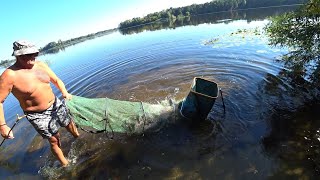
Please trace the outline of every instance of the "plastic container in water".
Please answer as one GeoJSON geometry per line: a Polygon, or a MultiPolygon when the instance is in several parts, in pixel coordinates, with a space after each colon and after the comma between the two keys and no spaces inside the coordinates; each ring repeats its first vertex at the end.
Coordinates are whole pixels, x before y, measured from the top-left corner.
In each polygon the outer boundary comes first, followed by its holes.
{"type": "Polygon", "coordinates": [[[206,118],[211,110],[218,96],[219,89],[217,83],[214,82],[209,80],[197,77],[195,77],[191,86],[190,92],[187,96],[182,102],[180,110],[180,114],[184,117],[188,119],[202,119],[200,120],[206,119],[206,118]]]}

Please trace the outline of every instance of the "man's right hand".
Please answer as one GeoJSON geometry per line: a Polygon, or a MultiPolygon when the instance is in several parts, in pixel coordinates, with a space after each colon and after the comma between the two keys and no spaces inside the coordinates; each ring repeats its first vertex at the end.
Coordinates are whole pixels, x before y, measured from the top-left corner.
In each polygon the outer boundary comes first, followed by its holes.
{"type": "Polygon", "coordinates": [[[11,128],[10,128],[6,125],[4,125],[0,127],[1,135],[3,138],[8,139],[13,139],[14,138],[12,130],[10,133],[11,128]]]}

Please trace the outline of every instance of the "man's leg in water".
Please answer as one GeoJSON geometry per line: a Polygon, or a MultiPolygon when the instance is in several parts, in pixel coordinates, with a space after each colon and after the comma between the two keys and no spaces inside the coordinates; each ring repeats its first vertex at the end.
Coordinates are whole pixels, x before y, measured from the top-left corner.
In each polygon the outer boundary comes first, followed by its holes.
{"type": "Polygon", "coordinates": [[[60,162],[62,166],[66,166],[68,165],[68,161],[65,157],[62,151],[60,146],[61,146],[60,144],[59,133],[58,133],[53,136],[51,136],[48,140],[50,144],[52,153],[55,155],[55,156],[60,162]]]}
{"type": "Polygon", "coordinates": [[[66,127],[66,128],[75,138],[79,137],[79,133],[75,124],[72,118],[70,121],[70,122],[66,127]]]}

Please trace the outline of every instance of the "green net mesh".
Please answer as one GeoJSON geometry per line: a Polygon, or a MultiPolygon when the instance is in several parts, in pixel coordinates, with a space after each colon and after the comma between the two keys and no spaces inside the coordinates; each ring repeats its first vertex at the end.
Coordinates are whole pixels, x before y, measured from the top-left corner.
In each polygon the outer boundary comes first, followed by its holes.
{"type": "Polygon", "coordinates": [[[88,131],[97,133],[102,132],[133,133],[137,133],[137,134],[150,131],[156,131],[162,128],[167,122],[173,111],[173,107],[169,105],[153,104],[146,103],[142,102],[134,102],[115,100],[107,98],[86,98],[78,96],[73,95],[72,99],[66,102],[66,104],[70,112],[70,113],[78,127],[88,131]]]}
{"type": "MultiPolygon", "coordinates": [[[[123,101],[106,98],[86,98],[78,96],[74,96],[71,100],[67,101],[66,104],[77,126],[84,130],[95,133],[104,132],[112,132],[133,134],[133,132],[137,134],[147,132],[152,132],[160,130],[165,125],[180,118],[175,111],[175,105],[153,104],[141,102],[135,102],[123,101]]],[[[197,119],[205,119],[210,111],[218,95],[218,87],[215,82],[200,78],[194,78],[189,94],[181,103],[180,113],[184,118],[196,120],[197,119]]]]}

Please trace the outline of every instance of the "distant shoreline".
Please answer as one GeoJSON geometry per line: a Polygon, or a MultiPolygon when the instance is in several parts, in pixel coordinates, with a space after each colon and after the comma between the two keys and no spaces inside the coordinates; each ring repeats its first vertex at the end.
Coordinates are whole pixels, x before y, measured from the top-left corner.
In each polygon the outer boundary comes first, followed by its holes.
{"type": "MultiPolygon", "coordinates": [[[[103,36],[111,33],[117,30],[118,30],[118,28],[114,28],[112,29],[111,29],[100,31],[86,35],[75,38],[73,38],[64,41],[58,40],[58,42],[52,42],[48,43],[45,47],[39,49],[39,53],[40,57],[42,55],[56,53],[68,47],[85,41],[89,39],[94,39],[94,38],[103,36]]],[[[7,67],[14,62],[15,62],[15,58],[11,59],[0,60],[0,66],[4,66],[7,67]]]]}
{"type": "Polygon", "coordinates": [[[302,5],[303,2],[307,2],[307,0],[294,0],[288,1],[272,0],[274,1],[266,0],[258,0],[260,1],[252,0],[239,0],[235,1],[225,0],[218,0],[200,4],[194,4],[187,6],[175,8],[171,8],[167,9],[157,12],[151,13],[143,17],[137,17],[124,21],[119,24],[119,29],[121,30],[129,28],[143,25],[153,23],[160,20],[165,19],[171,22],[175,22],[175,21],[180,19],[189,18],[192,16],[207,14],[215,13],[228,12],[241,11],[245,10],[258,9],[278,7],[284,7],[302,5]]]}
{"type": "MultiPolygon", "coordinates": [[[[193,11],[193,13],[186,11],[185,14],[182,13],[183,9],[187,9],[193,6],[196,7],[205,7],[205,5],[209,5],[216,1],[211,1],[213,2],[203,4],[187,6],[183,7],[166,9],[160,12],[151,13],[146,16],[142,18],[134,18],[121,22],[117,28],[100,31],[86,35],[75,38],[72,38],[64,41],[60,40],[51,42],[44,46],[39,49],[41,55],[58,53],[59,51],[63,50],[68,47],[83,42],[87,40],[92,39],[106,35],[118,30],[130,28],[143,25],[144,24],[149,24],[153,23],[157,21],[161,21],[165,19],[174,20],[177,18],[184,18],[188,16],[195,15],[193,11]],[[165,14],[166,18],[159,17],[154,15],[161,13],[167,12],[169,9],[172,13],[165,14]],[[158,19],[152,21],[148,18],[151,16],[158,19]],[[179,11],[180,14],[174,15],[173,11],[179,11]],[[135,23],[131,22],[135,21],[135,23]]],[[[265,8],[276,7],[276,6],[253,7],[247,7],[246,9],[238,8],[242,6],[238,6],[237,8],[233,7],[228,7],[228,10],[223,11],[225,12],[240,11],[245,10],[261,8],[265,8]]],[[[7,66],[15,61],[15,59],[0,60],[0,66],[7,66]]],[[[284,6],[292,6],[301,5],[303,4],[278,4],[284,6]]],[[[194,11],[197,12],[199,11],[194,11]]]]}

